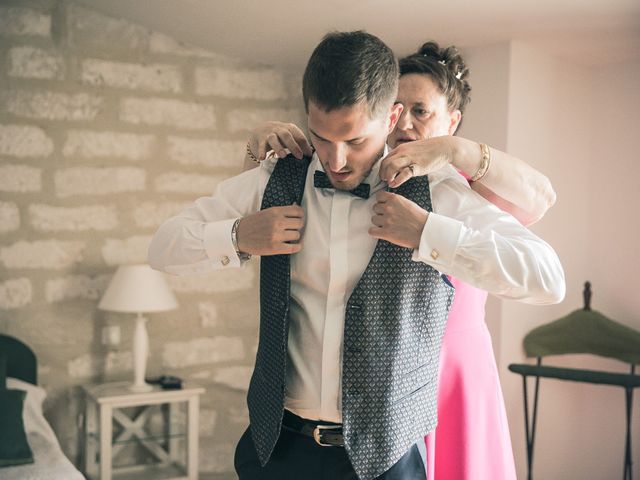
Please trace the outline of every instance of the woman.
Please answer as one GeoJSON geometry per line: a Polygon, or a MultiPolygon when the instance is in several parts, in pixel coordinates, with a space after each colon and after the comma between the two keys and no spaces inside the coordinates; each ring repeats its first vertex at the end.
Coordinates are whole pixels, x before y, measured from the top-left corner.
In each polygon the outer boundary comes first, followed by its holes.
{"type": "MultiPolygon", "coordinates": [[[[455,47],[441,48],[434,41],[423,45],[418,52],[400,60],[401,75],[397,102],[402,104],[404,109],[396,127],[388,139],[389,146],[394,149],[382,162],[379,176],[395,188],[414,175],[425,175],[451,163],[470,181],[471,188],[527,225],[537,221],[555,201],[555,194],[547,178],[522,161],[497,150],[454,135],[461,122],[464,110],[469,101],[468,70],[455,47]]],[[[438,403],[439,425],[427,438],[428,480],[513,480],[516,476],[505,409],[489,333],[484,320],[484,309],[487,293],[452,278],[456,292],[446,329],[441,352],[438,403]]],[[[255,130],[247,146],[247,157],[254,160],[264,159],[267,151],[272,150],[282,157],[289,151],[299,158],[311,154],[312,150],[303,132],[294,125],[270,122],[255,130]]]]}

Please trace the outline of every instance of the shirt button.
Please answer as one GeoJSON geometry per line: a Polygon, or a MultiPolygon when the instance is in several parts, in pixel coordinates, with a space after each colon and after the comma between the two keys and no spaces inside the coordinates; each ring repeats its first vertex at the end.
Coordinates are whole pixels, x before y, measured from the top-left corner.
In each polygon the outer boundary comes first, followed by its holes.
{"type": "Polygon", "coordinates": [[[433,249],[430,254],[431,258],[434,260],[436,260],[439,256],[439,252],[435,249],[433,249]]]}
{"type": "Polygon", "coordinates": [[[221,257],[221,262],[223,266],[227,266],[230,262],[230,260],[228,256],[225,256],[221,257]]]}

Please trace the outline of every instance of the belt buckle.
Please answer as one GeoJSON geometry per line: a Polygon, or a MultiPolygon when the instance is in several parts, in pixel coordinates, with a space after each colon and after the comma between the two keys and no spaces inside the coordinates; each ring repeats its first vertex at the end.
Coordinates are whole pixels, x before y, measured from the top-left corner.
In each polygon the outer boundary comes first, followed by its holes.
{"type": "Polygon", "coordinates": [[[338,445],[331,444],[327,443],[323,443],[321,439],[321,435],[323,430],[329,430],[339,428],[334,425],[317,425],[313,431],[313,437],[316,443],[321,446],[326,447],[334,447],[338,445]]]}

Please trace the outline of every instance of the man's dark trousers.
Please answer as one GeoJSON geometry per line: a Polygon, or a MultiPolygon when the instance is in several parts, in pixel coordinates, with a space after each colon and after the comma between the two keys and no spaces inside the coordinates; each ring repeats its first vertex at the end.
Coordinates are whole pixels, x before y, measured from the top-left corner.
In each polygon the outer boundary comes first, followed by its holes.
{"type": "MultiPolygon", "coordinates": [[[[235,468],[240,480],[359,480],[349,460],[344,447],[326,447],[318,445],[313,438],[283,429],[270,459],[265,467],[261,467],[251,436],[250,430],[246,429],[237,446],[234,460],[235,468]]],[[[398,462],[375,480],[425,480],[426,476],[424,463],[418,447],[414,445],[398,462]]]]}

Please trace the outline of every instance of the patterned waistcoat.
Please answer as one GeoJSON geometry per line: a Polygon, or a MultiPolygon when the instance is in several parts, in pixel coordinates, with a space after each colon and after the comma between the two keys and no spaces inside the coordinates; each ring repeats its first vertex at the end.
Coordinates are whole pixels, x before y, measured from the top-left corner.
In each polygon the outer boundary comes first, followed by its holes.
{"type": "MultiPolygon", "coordinates": [[[[356,472],[362,480],[374,478],[389,469],[415,443],[437,425],[436,391],[439,353],[446,320],[453,296],[453,286],[431,266],[411,260],[412,250],[379,239],[369,263],[346,304],[343,347],[342,410],[345,447],[356,472]]],[[[288,254],[261,257],[260,288],[261,304],[260,335],[255,367],[248,392],[248,403],[252,436],[261,464],[266,464],[280,435],[285,389],[290,293],[290,263],[288,254]]],[[[301,203],[309,163],[290,156],[278,161],[263,196],[262,209],[301,203]]],[[[410,199],[428,211],[432,211],[428,178],[424,176],[414,178],[393,191],[410,199]]]]}

